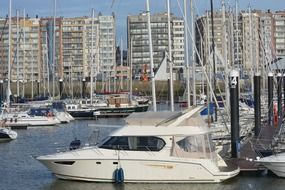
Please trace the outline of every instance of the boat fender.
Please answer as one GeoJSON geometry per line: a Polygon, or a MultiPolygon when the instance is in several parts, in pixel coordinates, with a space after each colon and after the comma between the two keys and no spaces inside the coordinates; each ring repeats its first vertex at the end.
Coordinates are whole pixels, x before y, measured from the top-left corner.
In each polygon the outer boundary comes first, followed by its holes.
{"type": "Polygon", "coordinates": [[[15,117],[14,122],[17,123],[17,118],[16,119],[15,117]]]}
{"type": "Polygon", "coordinates": [[[13,121],[13,118],[10,118],[10,123],[14,122],[13,121]]]}
{"type": "Polygon", "coordinates": [[[115,183],[123,183],[124,181],[124,172],[122,168],[117,168],[115,171],[115,183]]]}

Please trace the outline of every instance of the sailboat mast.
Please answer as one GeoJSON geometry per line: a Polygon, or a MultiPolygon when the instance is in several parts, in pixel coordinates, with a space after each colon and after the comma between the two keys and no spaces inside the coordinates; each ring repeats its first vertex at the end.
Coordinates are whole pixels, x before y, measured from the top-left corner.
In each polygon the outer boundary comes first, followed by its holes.
{"type": "Polygon", "coordinates": [[[172,53],[172,49],[171,32],[171,28],[170,23],[171,25],[170,18],[170,0],[167,0],[167,4],[168,26],[168,52],[169,62],[168,60],[169,66],[169,72],[170,78],[169,76],[170,84],[170,101],[171,111],[174,111],[174,102],[173,85],[173,70],[172,53]]]}
{"type": "Polygon", "coordinates": [[[19,92],[20,94],[19,90],[20,92],[19,85],[19,10],[16,11],[17,23],[17,41],[16,39],[17,43],[17,75],[16,73],[17,81],[17,98],[19,98],[19,92]]]}
{"type": "Polygon", "coordinates": [[[196,106],[196,59],[195,55],[196,57],[195,48],[195,24],[194,11],[193,0],[190,0],[191,16],[191,25],[192,41],[192,74],[193,90],[193,105],[196,106]]]}
{"type": "Polygon", "coordinates": [[[130,70],[130,100],[132,100],[132,95],[133,89],[132,84],[133,86],[132,75],[132,49],[133,51],[132,46],[132,42],[133,44],[132,40],[133,40],[131,36],[130,43],[129,56],[129,60],[130,64],[129,62],[130,70]]]}
{"type": "MultiPolygon", "coordinates": [[[[41,53],[42,53],[42,71],[43,69],[42,73],[43,85],[44,88],[43,89],[43,96],[46,97],[46,76],[47,70],[44,69],[46,69],[45,60],[45,49],[44,47],[41,53]]],[[[42,39],[45,40],[45,39],[46,38],[42,39]]]]}
{"type": "Polygon", "coordinates": [[[8,79],[7,83],[8,82],[7,86],[6,95],[7,105],[9,109],[10,106],[10,95],[11,91],[10,90],[11,86],[10,81],[11,83],[11,20],[12,4],[12,0],[9,0],[9,21],[8,42],[8,74],[7,79],[8,79]]]}
{"type": "Polygon", "coordinates": [[[152,92],[153,110],[155,112],[157,111],[156,102],[156,95],[155,82],[154,73],[153,68],[154,70],[153,55],[152,39],[151,30],[151,22],[150,15],[149,0],[146,0],[147,17],[148,35],[149,45],[150,63],[150,75],[151,73],[150,79],[151,77],[152,92]]]}
{"type": "Polygon", "coordinates": [[[235,19],[236,23],[235,21],[236,35],[236,60],[237,64],[241,64],[239,62],[239,39],[238,34],[239,36],[238,25],[238,15],[239,17],[238,13],[239,15],[238,10],[238,0],[236,0],[235,11],[235,17],[236,17],[235,19]]]}
{"type": "Polygon", "coordinates": [[[122,92],[123,88],[123,74],[122,76],[123,70],[123,40],[121,36],[121,43],[120,47],[121,45],[120,51],[121,57],[120,55],[120,60],[121,64],[120,62],[121,70],[120,75],[121,73],[120,80],[120,89],[122,92]]]}
{"type": "Polygon", "coordinates": [[[55,48],[56,42],[55,44],[56,36],[56,0],[54,0],[54,11],[53,26],[53,58],[52,56],[53,61],[53,65],[52,69],[53,67],[52,71],[53,69],[52,76],[52,86],[53,100],[55,97],[55,66],[56,54],[55,56],[56,52],[55,48]]]}
{"type": "MultiPolygon", "coordinates": [[[[213,77],[214,75],[213,79],[214,91],[214,95],[216,98],[216,72],[215,57],[216,57],[215,54],[215,50],[214,35],[214,22],[213,13],[214,15],[213,10],[213,0],[211,0],[211,25],[212,41],[212,47],[213,63],[213,77]]],[[[217,106],[215,106],[215,121],[217,121],[217,106]]]]}
{"type": "Polygon", "coordinates": [[[251,8],[249,5],[249,31],[250,29],[249,33],[250,49],[250,55],[251,71],[251,84],[252,96],[254,93],[254,81],[253,77],[254,75],[254,71],[257,71],[255,67],[255,63],[254,65],[253,60],[254,62],[253,57],[253,38],[252,34],[253,36],[252,25],[252,19],[251,8]]]}
{"type": "Polygon", "coordinates": [[[48,49],[48,34],[46,33],[45,41],[46,45],[46,50],[45,48],[46,52],[45,51],[46,55],[46,62],[47,76],[47,91],[49,97],[50,95],[50,75],[49,70],[50,72],[49,68],[49,64],[48,49]]]}
{"type": "Polygon", "coordinates": [[[188,108],[190,108],[190,72],[189,63],[188,46],[188,27],[187,12],[187,5],[186,0],[184,0],[184,38],[185,52],[185,56],[186,64],[185,62],[186,72],[186,84],[187,94],[187,98],[188,108]]]}
{"type": "Polygon", "coordinates": [[[94,9],[92,9],[92,13],[91,28],[91,70],[90,83],[91,81],[90,86],[90,96],[91,104],[93,104],[93,85],[94,69],[94,53],[93,55],[94,47],[93,43],[94,39],[94,36],[93,38],[94,34],[94,9]]]}
{"type": "Polygon", "coordinates": [[[32,92],[31,96],[33,100],[34,94],[34,53],[32,47],[31,49],[31,63],[32,61],[31,65],[32,69],[31,67],[31,74],[32,72],[31,77],[31,94],[32,92]]]}
{"type": "Polygon", "coordinates": [[[228,85],[229,84],[228,77],[228,63],[227,50],[227,46],[228,42],[227,41],[227,37],[226,22],[226,17],[225,2],[226,1],[222,0],[222,11],[223,33],[223,41],[222,45],[223,51],[223,56],[225,67],[224,71],[225,79],[225,85],[226,101],[226,105],[229,109],[230,101],[230,97],[228,85]]]}

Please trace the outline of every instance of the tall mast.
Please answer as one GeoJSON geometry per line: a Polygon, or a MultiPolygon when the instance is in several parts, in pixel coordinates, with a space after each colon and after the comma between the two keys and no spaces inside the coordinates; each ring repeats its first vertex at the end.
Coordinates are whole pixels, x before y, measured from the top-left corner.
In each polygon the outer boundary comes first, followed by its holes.
{"type": "Polygon", "coordinates": [[[184,38],[185,52],[185,56],[186,64],[185,62],[186,70],[186,80],[187,98],[188,108],[190,108],[190,72],[189,63],[188,46],[188,25],[187,14],[186,9],[187,11],[187,5],[186,0],[184,0],[184,38]]]}
{"type": "Polygon", "coordinates": [[[223,33],[223,41],[222,45],[223,51],[223,56],[225,67],[224,71],[225,77],[225,85],[226,101],[226,105],[229,109],[230,101],[230,97],[228,85],[229,84],[228,77],[228,65],[227,48],[227,39],[226,22],[226,17],[225,2],[226,1],[222,0],[222,11],[223,33]]]}
{"type": "Polygon", "coordinates": [[[11,89],[10,91],[11,85],[10,87],[11,77],[11,20],[12,4],[12,0],[9,0],[9,23],[8,40],[8,74],[7,79],[8,79],[7,83],[8,82],[7,86],[6,95],[7,105],[9,109],[10,106],[10,97],[11,89]]]}
{"type": "MultiPolygon", "coordinates": [[[[239,61],[239,37],[238,22],[238,15],[239,17],[238,8],[238,0],[236,0],[235,3],[235,18],[236,16],[235,20],[236,36],[236,63],[239,64],[240,64],[239,61]]],[[[240,68],[240,65],[239,66],[240,68]]]]}
{"type": "Polygon", "coordinates": [[[122,92],[123,88],[123,74],[122,76],[123,68],[123,40],[121,36],[121,46],[120,44],[121,48],[120,49],[121,53],[120,51],[121,57],[120,56],[121,62],[120,60],[121,64],[120,62],[121,69],[121,73],[120,71],[121,76],[120,77],[120,89],[122,92]]]}
{"type": "Polygon", "coordinates": [[[32,61],[31,65],[32,69],[31,67],[31,74],[32,72],[31,79],[31,94],[32,92],[31,96],[33,100],[34,94],[34,52],[32,47],[31,49],[31,63],[32,61]]]}
{"type": "Polygon", "coordinates": [[[196,106],[196,76],[195,78],[196,74],[196,59],[195,55],[196,57],[195,48],[195,27],[194,23],[195,23],[194,13],[193,0],[190,0],[191,14],[191,28],[192,32],[191,30],[192,36],[192,71],[193,93],[193,105],[196,106]]]}
{"type": "Polygon", "coordinates": [[[19,96],[20,91],[19,93],[20,89],[19,88],[19,10],[16,11],[17,23],[17,38],[16,36],[17,40],[17,75],[16,73],[17,81],[17,99],[19,96]]]}
{"type": "Polygon", "coordinates": [[[147,16],[148,33],[149,46],[150,62],[150,69],[152,89],[152,93],[153,107],[153,111],[156,112],[157,110],[156,103],[156,99],[155,82],[154,74],[153,67],[154,69],[153,56],[153,52],[152,41],[151,28],[150,11],[149,4],[149,0],[146,0],[147,16]]]}
{"type": "Polygon", "coordinates": [[[46,50],[45,48],[46,52],[45,51],[46,55],[46,62],[47,76],[47,91],[49,97],[50,95],[50,75],[49,70],[50,72],[49,68],[49,64],[48,49],[48,35],[46,32],[45,40],[46,46],[46,50]]]}
{"type": "MultiPolygon", "coordinates": [[[[216,96],[216,72],[215,57],[216,57],[215,54],[215,50],[214,35],[214,22],[213,13],[214,15],[213,10],[213,0],[211,0],[211,24],[212,40],[212,47],[213,63],[213,73],[214,91],[213,89],[214,93],[214,97],[215,95],[214,99],[216,96]]],[[[215,121],[217,121],[217,106],[215,106],[215,121]]]]}
{"type": "Polygon", "coordinates": [[[252,19],[251,8],[249,5],[249,31],[250,29],[249,33],[250,49],[250,55],[251,71],[251,84],[252,96],[254,93],[254,82],[253,78],[254,74],[254,71],[257,71],[255,65],[255,63],[253,63],[254,59],[253,58],[253,38],[252,34],[253,36],[252,25],[252,19]]]}
{"type": "Polygon", "coordinates": [[[94,9],[92,9],[92,14],[91,29],[91,66],[90,64],[91,68],[90,81],[91,82],[90,87],[90,96],[91,104],[93,104],[93,85],[94,69],[94,53],[93,55],[94,47],[93,43],[94,39],[94,36],[93,38],[94,34],[94,9]]]}
{"type": "Polygon", "coordinates": [[[55,53],[56,55],[56,49],[55,51],[56,47],[55,48],[56,44],[56,41],[55,43],[56,37],[56,0],[54,0],[54,11],[53,26],[53,58],[52,56],[53,61],[53,65],[52,70],[53,70],[52,75],[52,87],[53,99],[55,99],[55,65],[56,57],[55,53]]]}
{"type": "Polygon", "coordinates": [[[130,70],[130,100],[132,100],[132,90],[133,92],[132,84],[133,86],[132,79],[132,42],[133,44],[132,40],[133,40],[131,36],[130,42],[129,57],[130,64],[129,62],[130,70]]]}
{"type": "Polygon", "coordinates": [[[172,53],[172,49],[171,32],[171,28],[170,23],[171,25],[170,18],[171,20],[170,15],[170,0],[167,0],[167,4],[168,26],[168,46],[169,62],[168,60],[169,66],[169,68],[170,72],[169,70],[170,80],[170,99],[171,111],[174,111],[174,103],[173,86],[173,70],[172,53]]]}
{"type": "MultiPolygon", "coordinates": [[[[47,72],[45,63],[46,63],[45,60],[45,55],[46,57],[45,50],[46,52],[44,45],[41,54],[42,52],[42,70],[44,71],[42,71],[43,87],[44,87],[43,90],[43,96],[46,97],[46,76],[47,72]]],[[[43,44],[44,44],[46,37],[45,39],[45,35],[43,40],[42,43],[43,44]]]]}
{"type": "Polygon", "coordinates": [[[23,81],[22,86],[23,84],[22,89],[22,97],[26,96],[25,95],[25,82],[26,76],[25,61],[25,54],[26,56],[25,52],[26,36],[25,25],[26,27],[25,19],[26,15],[25,14],[25,8],[23,11],[23,81]]]}

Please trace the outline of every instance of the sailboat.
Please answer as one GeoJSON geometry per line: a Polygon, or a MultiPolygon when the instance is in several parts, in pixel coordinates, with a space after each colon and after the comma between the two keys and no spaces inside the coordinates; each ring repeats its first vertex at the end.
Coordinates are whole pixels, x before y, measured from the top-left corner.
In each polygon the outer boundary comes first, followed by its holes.
{"type": "MultiPolygon", "coordinates": [[[[12,4],[12,0],[10,0],[9,3],[9,30],[8,37],[9,41],[8,50],[8,86],[6,92],[7,90],[7,97],[6,97],[8,104],[7,104],[9,107],[10,97],[10,88],[11,74],[10,76],[11,70],[11,64],[10,60],[11,50],[11,14],[12,4]]],[[[17,138],[17,133],[9,128],[5,126],[5,124],[6,120],[3,117],[3,112],[5,108],[3,107],[1,107],[1,116],[0,120],[1,124],[0,129],[0,140],[12,140],[17,138]]]]}

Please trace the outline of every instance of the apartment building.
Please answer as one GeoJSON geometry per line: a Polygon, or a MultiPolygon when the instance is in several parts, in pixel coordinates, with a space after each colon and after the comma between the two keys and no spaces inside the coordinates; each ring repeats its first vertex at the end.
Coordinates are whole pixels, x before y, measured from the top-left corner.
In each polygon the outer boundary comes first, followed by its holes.
{"type": "MultiPolygon", "coordinates": [[[[214,26],[214,39],[216,55],[217,55],[216,64],[217,72],[224,71],[225,64],[227,64],[228,68],[238,68],[246,75],[256,68],[261,68],[261,50],[260,35],[261,37],[260,14],[256,11],[251,12],[253,13],[242,12],[237,15],[231,12],[226,12],[225,21],[223,21],[222,12],[216,11],[213,16],[214,26]],[[225,23],[225,30],[222,28],[225,23]],[[226,54],[227,60],[224,60],[226,54]]],[[[212,64],[211,51],[212,53],[212,28],[210,11],[205,14],[197,19],[196,36],[196,44],[199,54],[202,55],[203,64],[212,64]]],[[[266,28],[266,35],[269,35],[268,28],[266,28]]],[[[262,18],[266,21],[266,16],[262,18]]]]}
{"type": "MultiPolygon", "coordinates": [[[[128,47],[131,53],[132,57],[132,64],[133,76],[138,76],[150,72],[150,65],[149,42],[148,37],[147,16],[144,12],[138,15],[128,16],[127,20],[128,30],[128,47]]],[[[168,26],[167,13],[161,13],[157,14],[151,15],[151,25],[152,41],[153,49],[154,71],[158,68],[162,61],[166,52],[168,52],[168,26]]],[[[184,22],[182,18],[175,17],[174,15],[171,15],[171,27],[172,53],[172,59],[174,66],[180,66],[184,65],[184,22]]]]}
{"type": "MultiPolygon", "coordinates": [[[[41,76],[40,54],[38,50],[40,47],[40,29],[39,25],[40,19],[38,18],[32,18],[26,19],[13,17],[11,20],[11,44],[10,48],[11,54],[11,60],[10,64],[11,68],[11,81],[21,80],[22,82],[31,81],[35,81],[39,80],[41,76]]],[[[0,19],[1,41],[1,54],[0,58],[1,68],[1,79],[3,80],[7,78],[8,68],[8,45],[9,41],[8,36],[9,31],[8,22],[8,18],[3,18],[5,19],[0,19]]]]}
{"type": "Polygon", "coordinates": [[[278,11],[274,13],[273,14],[273,15],[275,23],[275,35],[274,33],[275,43],[276,57],[281,57],[285,58],[285,11],[278,11]]]}
{"type": "Polygon", "coordinates": [[[243,49],[243,68],[248,72],[251,70],[256,70],[256,69],[261,67],[260,64],[260,50],[261,52],[259,36],[260,34],[260,19],[259,15],[255,12],[250,13],[244,12],[243,14],[242,12],[243,22],[242,31],[243,37],[242,35],[243,49]]]}
{"type": "Polygon", "coordinates": [[[114,67],[116,63],[116,49],[115,44],[116,46],[115,33],[116,30],[115,25],[115,18],[114,14],[111,16],[103,16],[100,12],[98,16],[99,26],[99,62],[100,74],[103,76],[101,77],[103,80],[107,80],[115,76],[114,67]]]}
{"type": "MultiPolygon", "coordinates": [[[[47,81],[47,78],[51,79],[67,81],[74,80],[90,79],[91,68],[94,69],[94,77],[101,72],[109,73],[109,76],[113,75],[112,71],[115,63],[115,20],[114,15],[110,16],[104,16],[99,14],[93,19],[89,17],[63,18],[26,18],[21,17],[17,19],[16,17],[12,17],[11,50],[11,73],[12,81],[20,80],[25,82],[36,81],[47,81]]],[[[0,75],[2,80],[7,79],[8,61],[8,18],[0,18],[1,40],[1,50],[0,61],[1,71],[0,75]]]]}
{"type": "MultiPolygon", "coordinates": [[[[232,64],[231,59],[231,41],[229,37],[230,29],[230,22],[232,22],[232,17],[227,14],[225,20],[226,30],[226,34],[224,34],[222,12],[214,12],[213,17],[213,21],[214,25],[213,30],[214,30],[214,34],[215,52],[218,58],[216,61],[216,66],[217,72],[224,71],[225,63],[232,64]],[[224,60],[225,53],[227,56],[227,60],[224,60]]],[[[212,64],[212,38],[213,40],[212,31],[212,27],[211,16],[209,10],[202,16],[197,18],[196,25],[196,33],[195,31],[196,39],[196,46],[203,65],[208,64],[212,64]]]]}
{"type": "Polygon", "coordinates": [[[267,12],[257,11],[258,15],[259,13],[260,21],[260,36],[259,36],[261,52],[260,50],[260,64],[263,66],[260,68],[264,68],[265,71],[266,69],[266,65],[274,59],[275,59],[276,55],[276,44],[274,34],[275,36],[275,21],[273,15],[273,13],[268,10],[267,12]]]}

